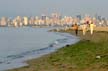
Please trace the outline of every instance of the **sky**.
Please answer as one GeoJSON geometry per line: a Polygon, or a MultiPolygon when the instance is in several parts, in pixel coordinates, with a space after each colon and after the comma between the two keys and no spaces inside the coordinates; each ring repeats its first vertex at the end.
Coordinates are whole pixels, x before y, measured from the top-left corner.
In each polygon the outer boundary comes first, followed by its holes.
{"type": "Polygon", "coordinates": [[[0,0],[0,17],[5,16],[10,17],[19,16],[17,15],[22,16],[40,16],[42,14],[50,15],[53,12],[57,12],[62,14],[63,15],[72,16],[80,14],[82,15],[87,14],[93,15],[97,14],[105,17],[108,17],[108,0],[0,0]]]}

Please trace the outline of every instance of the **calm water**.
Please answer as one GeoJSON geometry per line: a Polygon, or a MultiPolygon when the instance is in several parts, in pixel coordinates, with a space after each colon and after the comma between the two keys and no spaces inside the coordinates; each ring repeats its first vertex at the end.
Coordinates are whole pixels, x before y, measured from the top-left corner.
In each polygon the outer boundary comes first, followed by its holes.
{"type": "Polygon", "coordinates": [[[51,52],[53,52],[57,49],[67,44],[71,44],[77,42],[78,40],[77,38],[68,34],[62,33],[47,32],[47,31],[52,28],[35,28],[25,27],[23,28],[0,28],[0,71],[4,70],[9,69],[15,68],[27,65],[27,64],[23,62],[26,60],[27,60],[35,58],[51,52]]]}

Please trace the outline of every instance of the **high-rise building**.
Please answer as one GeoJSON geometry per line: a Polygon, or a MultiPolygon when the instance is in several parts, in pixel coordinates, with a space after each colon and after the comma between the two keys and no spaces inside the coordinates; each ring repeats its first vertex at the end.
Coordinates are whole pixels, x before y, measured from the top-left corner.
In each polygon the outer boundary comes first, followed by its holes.
{"type": "Polygon", "coordinates": [[[22,20],[23,19],[19,16],[17,16],[16,19],[17,24],[19,27],[23,25],[22,20]]]}
{"type": "Polygon", "coordinates": [[[35,18],[34,17],[30,17],[29,20],[29,26],[31,26],[35,25],[35,18]]]}
{"type": "Polygon", "coordinates": [[[26,27],[28,24],[28,17],[23,17],[23,22],[26,27]]]}
{"type": "Polygon", "coordinates": [[[81,19],[81,15],[76,15],[76,16],[80,21],[81,19]]]}
{"type": "Polygon", "coordinates": [[[47,16],[43,14],[42,13],[41,18],[42,20],[46,20],[46,18],[47,16]]]}
{"type": "Polygon", "coordinates": [[[58,13],[52,13],[51,17],[54,24],[58,24],[61,18],[61,15],[58,13]]]}
{"type": "Polygon", "coordinates": [[[6,17],[2,17],[0,21],[0,26],[7,26],[7,18],[6,17]]]}

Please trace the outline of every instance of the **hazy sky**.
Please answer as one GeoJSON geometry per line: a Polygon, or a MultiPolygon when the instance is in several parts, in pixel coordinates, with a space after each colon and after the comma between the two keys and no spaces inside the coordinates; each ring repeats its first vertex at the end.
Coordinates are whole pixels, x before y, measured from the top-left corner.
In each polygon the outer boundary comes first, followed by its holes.
{"type": "Polygon", "coordinates": [[[0,0],[0,16],[8,16],[10,17],[19,15],[22,16],[26,15],[27,16],[32,16],[41,15],[42,13],[50,15],[49,14],[52,12],[59,12],[64,15],[72,15],[83,14],[87,13],[85,14],[89,14],[93,15],[97,13],[100,15],[107,17],[108,17],[108,0],[0,0]]]}

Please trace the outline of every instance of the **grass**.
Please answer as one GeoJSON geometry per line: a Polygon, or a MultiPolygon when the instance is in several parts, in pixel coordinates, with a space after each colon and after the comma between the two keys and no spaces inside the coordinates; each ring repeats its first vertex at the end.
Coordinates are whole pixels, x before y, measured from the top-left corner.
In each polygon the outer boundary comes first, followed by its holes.
{"type": "MultiPolygon", "coordinates": [[[[108,33],[106,32],[95,32],[94,35],[91,36],[88,31],[85,36],[83,36],[81,31],[79,31],[79,35],[78,35],[81,39],[81,41],[73,45],[66,46],[62,48],[55,52],[48,55],[46,55],[40,58],[29,61],[27,62],[31,65],[20,68],[11,70],[9,71],[108,71],[108,33]],[[96,56],[100,56],[102,58],[96,58],[96,56]]],[[[70,30],[66,31],[64,31],[69,33],[71,34],[73,34],[75,33],[70,30]]],[[[64,32],[63,30],[62,32],[64,32]]]]}

